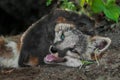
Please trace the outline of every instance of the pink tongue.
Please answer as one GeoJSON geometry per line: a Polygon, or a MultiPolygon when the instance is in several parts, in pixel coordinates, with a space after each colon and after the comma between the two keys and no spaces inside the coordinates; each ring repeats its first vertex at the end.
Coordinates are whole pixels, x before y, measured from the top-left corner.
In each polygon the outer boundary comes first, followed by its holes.
{"type": "Polygon", "coordinates": [[[58,59],[56,58],[58,57],[53,56],[55,55],[50,54],[46,56],[45,59],[46,61],[50,62],[58,59]]]}

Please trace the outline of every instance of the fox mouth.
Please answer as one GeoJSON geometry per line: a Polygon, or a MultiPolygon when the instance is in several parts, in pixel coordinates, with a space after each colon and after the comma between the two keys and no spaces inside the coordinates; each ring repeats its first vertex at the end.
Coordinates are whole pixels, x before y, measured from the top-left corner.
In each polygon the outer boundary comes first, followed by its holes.
{"type": "Polygon", "coordinates": [[[51,64],[56,63],[60,63],[68,61],[64,58],[59,57],[53,54],[49,54],[44,58],[44,62],[48,64],[49,64],[53,63],[51,64]]]}

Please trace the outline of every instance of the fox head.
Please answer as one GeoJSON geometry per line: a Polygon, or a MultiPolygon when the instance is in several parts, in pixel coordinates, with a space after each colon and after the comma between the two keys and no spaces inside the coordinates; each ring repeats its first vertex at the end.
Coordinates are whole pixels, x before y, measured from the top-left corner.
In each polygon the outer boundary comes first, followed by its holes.
{"type": "Polygon", "coordinates": [[[111,42],[111,40],[110,39],[106,37],[96,36],[90,36],[82,33],[80,30],[76,29],[75,25],[67,23],[60,23],[56,25],[55,30],[55,36],[54,43],[51,45],[50,50],[51,54],[47,55],[44,59],[45,63],[50,64],[58,64],[68,66],[74,67],[78,67],[82,65],[81,59],[89,60],[93,60],[95,59],[95,55],[93,54],[96,54],[98,59],[102,56],[102,52],[104,52],[109,46],[111,42]],[[97,53],[96,51],[97,49],[97,53]]]}

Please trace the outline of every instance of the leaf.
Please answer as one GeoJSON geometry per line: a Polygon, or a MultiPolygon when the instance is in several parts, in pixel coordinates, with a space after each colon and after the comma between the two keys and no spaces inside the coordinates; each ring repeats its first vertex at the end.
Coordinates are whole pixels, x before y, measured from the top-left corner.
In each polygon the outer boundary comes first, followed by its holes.
{"type": "Polygon", "coordinates": [[[76,9],[75,5],[71,2],[69,2],[68,5],[68,9],[72,10],[76,10],[76,9]]]}
{"type": "Polygon", "coordinates": [[[81,7],[83,7],[85,3],[85,0],[79,0],[79,3],[81,7]]]}
{"type": "Polygon", "coordinates": [[[86,0],[87,1],[85,2],[91,6],[93,2],[93,0],[86,0]]]}
{"type": "Polygon", "coordinates": [[[74,11],[76,10],[76,6],[71,2],[64,2],[61,6],[61,8],[74,11]]]}
{"type": "Polygon", "coordinates": [[[111,4],[115,4],[115,0],[107,0],[106,4],[108,5],[111,4]]]}
{"type": "Polygon", "coordinates": [[[92,9],[94,13],[99,13],[103,11],[105,7],[104,2],[101,0],[93,0],[91,7],[91,9],[92,9]]]}
{"type": "Polygon", "coordinates": [[[118,22],[118,19],[120,15],[120,7],[116,5],[108,5],[110,6],[106,6],[106,9],[105,7],[104,12],[107,18],[108,16],[108,18],[113,20],[117,22],[118,22]]]}
{"type": "Polygon", "coordinates": [[[92,61],[82,60],[82,64],[89,65],[95,63],[92,61]]]}
{"type": "Polygon", "coordinates": [[[49,6],[52,2],[52,0],[47,0],[46,2],[46,6],[49,6]]]}

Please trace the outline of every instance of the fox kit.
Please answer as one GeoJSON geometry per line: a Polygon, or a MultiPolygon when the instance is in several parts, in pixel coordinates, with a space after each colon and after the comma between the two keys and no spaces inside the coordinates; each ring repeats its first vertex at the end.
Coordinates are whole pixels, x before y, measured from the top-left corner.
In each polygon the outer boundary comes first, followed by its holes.
{"type": "Polygon", "coordinates": [[[97,49],[98,53],[96,55],[98,59],[102,56],[101,53],[106,50],[109,46],[111,42],[111,41],[109,38],[105,37],[96,36],[94,31],[95,31],[94,25],[94,21],[92,20],[88,17],[84,15],[80,15],[76,13],[70,11],[60,10],[55,10],[46,16],[42,18],[36,22],[25,31],[23,35],[18,37],[17,40],[6,38],[1,37],[0,40],[0,66],[11,67],[18,67],[35,66],[46,63],[47,64],[55,64],[73,67],[78,67],[82,65],[82,63],[81,59],[89,60],[93,60],[95,59],[95,55],[94,54],[97,49]]]}
{"type": "Polygon", "coordinates": [[[103,52],[107,49],[111,42],[111,40],[110,39],[106,37],[94,36],[92,37],[88,35],[83,34],[81,31],[77,30],[74,27],[73,29],[69,28],[70,27],[68,26],[63,26],[67,24],[65,24],[59,27],[61,28],[58,30],[54,30],[56,31],[55,34],[56,34],[55,37],[54,42],[51,46],[50,49],[51,54],[48,54],[44,59],[45,63],[50,64],[56,64],[68,66],[73,67],[78,67],[82,65],[82,60],[88,60],[92,61],[93,59],[93,62],[96,58],[96,56],[98,60],[99,59],[101,58],[103,54],[101,53],[103,52]],[[66,27],[68,27],[68,28],[69,29],[65,28],[66,27]]]}
{"type": "Polygon", "coordinates": [[[110,38],[95,36],[94,20],[92,20],[88,17],[84,15],[80,15],[76,13],[70,11],[60,10],[55,10],[48,15],[39,20],[34,24],[23,34],[22,41],[21,49],[20,53],[19,62],[18,62],[21,67],[29,66],[34,65],[34,66],[39,65],[43,63],[50,64],[56,64],[74,67],[78,67],[82,65],[81,58],[90,60],[94,60],[95,56],[93,53],[94,53],[97,48],[97,50],[99,53],[96,54],[98,58],[102,55],[100,54],[107,49],[111,42],[110,38]]]}

